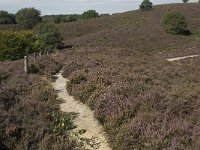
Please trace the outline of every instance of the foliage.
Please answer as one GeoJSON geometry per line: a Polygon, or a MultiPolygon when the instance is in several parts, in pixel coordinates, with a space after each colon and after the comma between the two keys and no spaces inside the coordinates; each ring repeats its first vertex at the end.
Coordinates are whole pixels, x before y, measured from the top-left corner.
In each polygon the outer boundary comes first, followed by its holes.
{"type": "Polygon", "coordinates": [[[54,16],[54,22],[57,23],[69,22],[78,21],[76,20],[80,19],[79,15],[71,14],[73,15],[58,15],[54,16]]]}
{"type": "Polygon", "coordinates": [[[22,27],[26,29],[32,29],[34,25],[35,25],[42,21],[42,19],[40,15],[41,15],[41,12],[38,10],[34,8],[24,8],[20,10],[16,13],[16,20],[18,24],[22,27]]]}
{"type": "MultiPolygon", "coordinates": [[[[35,74],[26,75],[23,70],[23,63],[20,59],[20,61],[9,62],[9,61],[4,62],[0,62],[0,77],[0,81],[0,123],[0,149],[11,149],[15,150],[28,149],[51,149],[58,150],[65,149],[69,150],[78,149],[84,150],[85,149],[81,140],[78,134],[72,132],[71,128],[65,129],[60,130],[60,132],[54,132],[55,126],[58,122],[56,121],[57,119],[62,122],[65,123],[64,127],[72,126],[71,121],[66,121],[69,119],[65,119],[65,115],[59,111],[59,107],[60,101],[56,100],[56,96],[49,81],[50,80],[42,80],[42,76],[35,74]],[[54,114],[54,117],[51,116],[54,114]]],[[[53,74],[59,67],[56,62],[47,57],[43,60],[42,64],[47,67],[49,71],[48,74],[53,74]],[[53,68],[56,66],[58,68],[53,68]]]]}
{"type": "MultiPolygon", "coordinates": [[[[143,52],[126,48],[113,48],[100,47],[96,48],[86,48],[81,51],[65,52],[55,58],[62,60],[65,64],[63,75],[67,77],[70,81],[67,88],[69,92],[79,100],[89,105],[94,110],[96,118],[103,124],[107,133],[113,149],[119,150],[142,149],[198,149],[200,136],[198,132],[199,128],[200,120],[198,116],[200,112],[199,107],[200,103],[199,99],[200,95],[199,76],[200,75],[199,64],[200,59],[196,58],[170,63],[164,60],[165,56],[162,52],[163,57],[159,58],[158,54],[143,52]],[[73,81],[77,76],[85,74],[87,81],[74,83],[73,81]]],[[[176,53],[166,52],[170,54],[169,58],[180,55],[180,51],[177,49],[176,53]]],[[[189,48],[185,51],[181,51],[182,55],[187,55],[189,48]]],[[[196,52],[199,52],[198,47],[196,52]]]]}
{"type": "Polygon", "coordinates": [[[81,16],[82,19],[89,19],[99,17],[98,11],[97,13],[95,10],[87,10],[89,11],[85,11],[81,16]]]}
{"type": "Polygon", "coordinates": [[[41,44],[40,47],[40,51],[48,52],[52,52],[55,48],[57,48],[60,43],[61,43],[62,39],[60,32],[58,30],[55,25],[54,25],[50,23],[43,23],[36,25],[33,29],[34,36],[36,36],[37,40],[38,38],[41,44]]]}
{"type": "Polygon", "coordinates": [[[109,16],[111,15],[107,13],[105,14],[100,14],[100,17],[109,16]]]}
{"type": "Polygon", "coordinates": [[[170,10],[171,11],[167,11],[163,16],[161,20],[161,24],[166,32],[168,33],[175,34],[186,34],[188,31],[187,27],[187,23],[185,17],[180,13],[179,12],[170,10]]]}
{"type": "Polygon", "coordinates": [[[73,129],[76,127],[73,124],[72,120],[73,120],[72,116],[68,114],[59,112],[52,112],[51,116],[54,123],[54,130],[53,130],[54,132],[59,134],[64,132],[64,131],[68,130],[68,131],[73,129]]]}
{"type": "Polygon", "coordinates": [[[0,24],[15,24],[16,23],[15,19],[15,15],[14,14],[10,14],[6,11],[2,11],[4,10],[0,11],[0,24]]]}
{"type": "Polygon", "coordinates": [[[67,22],[67,20],[66,16],[62,15],[59,15],[54,17],[54,22],[56,23],[67,22]]]}
{"type": "Polygon", "coordinates": [[[18,31],[20,32],[14,31],[1,31],[0,34],[0,60],[7,60],[7,59],[11,60],[15,60],[23,58],[26,55],[34,52],[38,52],[39,45],[40,45],[39,41],[35,38],[31,32],[27,31],[18,31]]]}
{"type": "Polygon", "coordinates": [[[183,0],[183,3],[188,3],[189,0],[183,0]]]}
{"type": "Polygon", "coordinates": [[[152,9],[152,7],[153,3],[151,2],[149,1],[151,0],[142,0],[144,1],[140,4],[140,8],[142,11],[146,11],[152,9]]]}
{"type": "Polygon", "coordinates": [[[70,81],[72,84],[81,84],[79,83],[83,82],[87,81],[87,78],[83,75],[79,75],[75,77],[70,81]]]}

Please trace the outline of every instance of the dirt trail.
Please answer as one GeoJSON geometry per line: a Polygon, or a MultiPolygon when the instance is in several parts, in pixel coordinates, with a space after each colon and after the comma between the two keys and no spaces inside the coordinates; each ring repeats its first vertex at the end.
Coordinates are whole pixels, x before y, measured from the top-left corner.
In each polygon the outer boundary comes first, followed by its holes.
{"type": "Polygon", "coordinates": [[[74,97],[70,96],[67,91],[66,88],[66,87],[68,80],[62,76],[62,70],[61,72],[54,76],[58,77],[54,83],[52,83],[54,90],[58,91],[58,98],[64,100],[64,102],[65,103],[61,104],[61,111],[65,112],[74,113],[78,114],[79,115],[75,118],[74,123],[77,127],[76,130],[83,129],[87,130],[87,132],[81,136],[85,138],[90,138],[95,137],[97,143],[100,143],[99,146],[98,150],[110,150],[108,143],[106,139],[105,134],[102,128],[102,127],[94,117],[93,113],[88,106],[85,105],[75,100],[74,97]]]}
{"type": "Polygon", "coordinates": [[[175,61],[180,60],[188,58],[198,57],[200,55],[188,55],[190,56],[179,57],[175,58],[168,59],[166,60],[172,62],[175,61]]]}

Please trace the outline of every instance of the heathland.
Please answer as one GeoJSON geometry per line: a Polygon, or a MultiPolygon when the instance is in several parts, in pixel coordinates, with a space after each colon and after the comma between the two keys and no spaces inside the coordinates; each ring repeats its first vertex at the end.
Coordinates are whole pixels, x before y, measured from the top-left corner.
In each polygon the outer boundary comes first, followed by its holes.
{"type": "MultiPolygon", "coordinates": [[[[58,132],[56,127],[60,122],[62,123],[63,114],[59,112],[59,103],[56,99],[55,93],[49,83],[54,80],[53,75],[63,68],[63,76],[69,79],[67,90],[78,100],[88,105],[94,111],[94,115],[103,126],[106,133],[109,143],[113,150],[160,150],[164,149],[199,150],[200,144],[200,57],[191,58],[170,62],[166,59],[184,56],[200,54],[200,4],[171,4],[154,6],[150,11],[145,11],[137,10],[118,14],[71,22],[56,24],[63,38],[63,42],[67,45],[73,45],[73,49],[64,49],[57,53],[53,53],[48,56],[42,56],[41,60],[32,65],[30,72],[28,75],[23,72],[23,60],[9,61],[0,62],[0,130],[0,147],[7,149],[72,149],[76,148],[83,149],[83,143],[78,140],[70,137],[68,131],[73,128],[72,118],[64,121],[70,126],[65,132],[61,127],[58,132]],[[169,10],[177,11],[185,16],[190,34],[188,35],[166,33],[161,25],[161,17],[169,10]],[[56,111],[57,118],[51,115],[56,111]]],[[[0,30],[22,30],[16,25],[0,25],[0,30]]]]}

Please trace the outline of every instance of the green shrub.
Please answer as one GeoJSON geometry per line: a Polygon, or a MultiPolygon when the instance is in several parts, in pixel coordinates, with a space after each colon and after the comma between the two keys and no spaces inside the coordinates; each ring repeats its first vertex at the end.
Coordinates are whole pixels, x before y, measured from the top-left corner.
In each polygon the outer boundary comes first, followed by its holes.
{"type": "Polygon", "coordinates": [[[69,18],[69,22],[77,21],[79,19],[79,15],[70,15],[69,18]]]}
{"type": "Polygon", "coordinates": [[[15,15],[14,14],[10,14],[6,11],[2,11],[4,10],[0,11],[0,24],[15,24],[16,23],[15,19],[15,15]]]}
{"type": "Polygon", "coordinates": [[[183,3],[188,3],[189,0],[183,0],[183,3]]]}
{"type": "Polygon", "coordinates": [[[149,0],[145,0],[140,4],[140,8],[142,11],[146,11],[152,9],[152,4],[153,6],[152,2],[149,1],[149,0]]]}
{"type": "Polygon", "coordinates": [[[75,128],[75,126],[74,126],[72,121],[73,119],[74,118],[70,115],[66,113],[58,112],[52,112],[51,117],[54,123],[54,130],[52,130],[56,133],[62,133],[66,130],[71,130],[75,128]]]}
{"type": "Polygon", "coordinates": [[[40,71],[38,66],[34,65],[36,64],[31,64],[28,69],[28,72],[31,73],[35,74],[39,72],[40,71]]]}
{"type": "Polygon", "coordinates": [[[82,14],[82,19],[89,19],[99,17],[99,14],[94,10],[89,10],[85,12],[82,14]]]}
{"type": "Polygon", "coordinates": [[[181,13],[174,11],[170,11],[172,10],[168,11],[163,15],[163,16],[161,20],[161,24],[166,32],[168,33],[175,34],[185,34],[189,32],[187,28],[187,23],[185,18],[181,13]]]}
{"type": "Polygon", "coordinates": [[[33,32],[37,39],[39,39],[40,43],[41,43],[40,47],[40,51],[49,52],[51,52],[61,43],[62,39],[60,32],[58,30],[55,25],[54,25],[50,23],[42,23],[37,25],[33,28],[33,32]]]}
{"type": "Polygon", "coordinates": [[[25,31],[16,32],[10,31],[1,31],[0,34],[0,59],[1,61],[6,60],[15,60],[23,58],[26,55],[35,52],[37,52],[40,44],[38,40],[35,38],[31,32],[25,31]]]}
{"type": "Polygon", "coordinates": [[[55,16],[54,17],[54,23],[60,23],[67,22],[71,22],[69,20],[69,16],[65,15],[57,15],[55,16]]]}
{"type": "Polygon", "coordinates": [[[83,75],[78,75],[78,76],[72,79],[71,82],[73,84],[79,84],[83,81],[87,81],[87,78],[83,75]]]}
{"type": "Polygon", "coordinates": [[[100,14],[100,17],[110,16],[110,14],[106,13],[104,14],[100,14]]]}
{"type": "Polygon", "coordinates": [[[40,15],[41,15],[41,12],[38,10],[34,8],[24,8],[20,10],[16,13],[16,20],[18,24],[22,27],[26,29],[32,29],[34,25],[35,25],[42,21],[42,19],[40,15]]]}

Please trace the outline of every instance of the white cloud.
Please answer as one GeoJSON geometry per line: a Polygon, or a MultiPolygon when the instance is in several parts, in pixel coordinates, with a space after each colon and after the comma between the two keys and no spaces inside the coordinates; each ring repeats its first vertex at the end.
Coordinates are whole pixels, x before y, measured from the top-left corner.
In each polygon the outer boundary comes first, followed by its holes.
{"type": "MultiPolygon", "coordinates": [[[[0,10],[6,10],[10,12],[15,13],[20,9],[26,7],[34,7],[40,10],[41,10],[42,14],[64,14],[77,13],[81,13],[86,10],[90,9],[94,9],[98,11],[100,13],[110,13],[123,12],[131,10],[138,9],[138,7],[142,0],[56,0],[8,0],[0,0],[0,10]]],[[[155,4],[170,3],[175,3],[182,2],[182,0],[153,0],[151,1],[155,4]]],[[[195,2],[195,0],[190,0],[190,2],[195,2]]]]}

